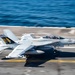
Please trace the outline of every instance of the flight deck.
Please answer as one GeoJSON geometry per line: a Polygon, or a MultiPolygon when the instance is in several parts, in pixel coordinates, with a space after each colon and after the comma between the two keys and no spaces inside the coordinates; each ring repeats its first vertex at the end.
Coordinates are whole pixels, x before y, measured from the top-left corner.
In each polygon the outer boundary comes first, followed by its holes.
{"type": "Polygon", "coordinates": [[[36,56],[34,57],[36,58],[31,58],[26,61],[26,59],[24,58],[20,59],[22,58],[18,59],[1,59],[5,57],[4,56],[11,52],[10,50],[6,50],[1,54],[0,55],[0,74],[3,75],[36,75],[34,74],[39,75],[37,74],[42,75],[75,75],[75,49],[74,47],[72,48],[67,49],[69,48],[60,48],[57,52],[57,54],[53,54],[53,52],[49,53],[51,54],[47,56],[45,55],[42,56],[44,57],[36,56]]]}
{"type": "MultiPolygon", "coordinates": [[[[25,58],[11,59],[5,59],[5,55],[6,56],[13,50],[8,49],[10,50],[5,50],[1,53],[0,54],[0,75],[75,75],[75,45],[70,45],[72,46],[68,46],[63,48],[59,48],[58,47],[57,52],[55,52],[54,54],[53,49],[47,50],[46,49],[45,54],[41,55],[34,56],[30,56],[32,57],[28,59],[25,58]]],[[[73,36],[67,34],[66,31],[70,31],[70,29],[69,29],[65,31],[64,30],[63,28],[61,35],[64,33],[64,37],[65,35],[69,37],[69,38],[73,38],[71,37],[75,38],[74,34],[73,36]]],[[[58,30],[60,29],[55,30],[58,32],[59,32],[58,30]]],[[[8,29],[12,29],[11,27],[8,29]]],[[[38,31],[41,32],[41,31],[42,30],[38,31]]],[[[15,32],[18,34],[16,31],[15,32]]],[[[20,33],[22,34],[21,31],[20,33]]],[[[19,28],[18,30],[20,30],[19,28]]],[[[45,31],[44,29],[43,31],[45,31]]],[[[14,31],[14,28],[13,29],[14,31]]],[[[32,28],[31,29],[32,31],[32,28]]],[[[33,30],[34,32],[34,29],[33,30]]],[[[48,29],[47,30],[48,32],[48,29]]]]}

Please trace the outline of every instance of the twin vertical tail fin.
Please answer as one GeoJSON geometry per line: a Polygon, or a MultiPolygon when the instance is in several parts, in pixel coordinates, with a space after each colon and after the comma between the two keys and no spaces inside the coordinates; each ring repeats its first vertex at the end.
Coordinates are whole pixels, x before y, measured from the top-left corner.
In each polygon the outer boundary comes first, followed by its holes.
{"type": "Polygon", "coordinates": [[[14,33],[13,33],[8,29],[4,29],[4,31],[3,31],[5,36],[6,36],[12,40],[16,42],[17,41],[19,40],[14,33]]]}
{"type": "Polygon", "coordinates": [[[24,43],[24,42],[28,41],[32,41],[33,38],[31,34],[24,34],[21,38],[20,42],[24,43]]]}
{"type": "MultiPolygon", "coordinates": [[[[9,30],[10,29],[5,29],[4,31],[4,35],[8,37],[8,38],[12,40],[11,42],[15,41],[13,42],[16,42],[20,40],[15,36],[16,35],[9,30]]],[[[20,42],[24,43],[24,42],[32,40],[33,38],[32,34],[24,34],[21,38],[20,42]]]]}
{"type": "Polygon", "coordinates": [[[0,39],[2,42],[2,44],[14,44],[15,42],[6,36],[4,35],[0,35],[0,39]]]}

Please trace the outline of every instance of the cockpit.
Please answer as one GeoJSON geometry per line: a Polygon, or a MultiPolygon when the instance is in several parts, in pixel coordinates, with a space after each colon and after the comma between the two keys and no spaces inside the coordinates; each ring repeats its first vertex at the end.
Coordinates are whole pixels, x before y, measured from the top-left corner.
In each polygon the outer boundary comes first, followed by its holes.
{"type": "Polygon", "coordinates": [[[63,37],[57,36],[45,36],[42,38],[53,39],[65,39],[63,37]]]}

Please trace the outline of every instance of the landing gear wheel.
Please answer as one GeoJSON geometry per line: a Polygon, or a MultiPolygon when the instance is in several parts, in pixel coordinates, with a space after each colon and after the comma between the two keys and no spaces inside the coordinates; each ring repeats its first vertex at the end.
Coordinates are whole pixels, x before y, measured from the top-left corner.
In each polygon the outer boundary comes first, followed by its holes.
{"type": "Polygon", "coordinates": [[[54,54],[56,58],[57,57],[59,56],[59,52],[56,50],[54,50],[54,54]]]}
{"type": "Polygon", "coordinates": [[[26,55],[27,60],[29,58],[31,57],[28,55],[26,55]]]}
{"type": "Polygon", "coordinates": [[[55,48],[54,53],[57,53],[57,50],[55,48]]]}

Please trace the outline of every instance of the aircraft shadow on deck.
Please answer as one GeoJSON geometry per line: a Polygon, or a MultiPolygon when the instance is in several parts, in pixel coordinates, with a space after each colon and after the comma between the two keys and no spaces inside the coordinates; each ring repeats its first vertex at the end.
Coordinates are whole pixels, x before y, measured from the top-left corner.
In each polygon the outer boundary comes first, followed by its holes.
{"type": "Polygon", "coordinates": [[[55,61],[58,57],[63,58],[64,58],[68,57],[66,58],[71,57],[75,57],[75,52],[66,52],[57,50],[55,54],[53,49],[49,50],[45,50],[45,53],[40,55],[29,56],[32,58],[28,58],[24,66],[27,67],[45,67],[43,66],[39,66],[42,64],[48,61],[49,60],[55,59],[55,61]],[[32,62],[32,60],[33,60],[33,61],[32,62]],[[39,61],[38,62],[38,60],[39,60],[39,61]]]}
{"type": "Polygon", "coordinates": [[[45,53],[44,54],[36,55],[31,55],[30,58],[27,59],[27,61],[24,66],[31,67],[29,66],[34,67],[42,67],[44,66],[39,66],[42,64],[48,61],[48,60],[55,59],[55,55],[53,51],[53,49],[49,50],[45,50],[45,53]],[[33,60],[33,61],[32,62],[32,60],[33,60]]]}

